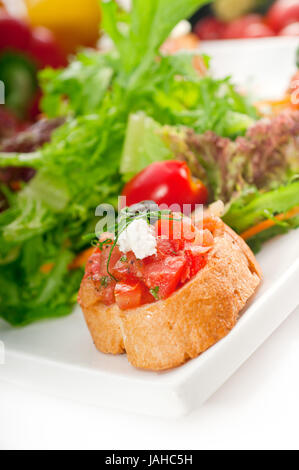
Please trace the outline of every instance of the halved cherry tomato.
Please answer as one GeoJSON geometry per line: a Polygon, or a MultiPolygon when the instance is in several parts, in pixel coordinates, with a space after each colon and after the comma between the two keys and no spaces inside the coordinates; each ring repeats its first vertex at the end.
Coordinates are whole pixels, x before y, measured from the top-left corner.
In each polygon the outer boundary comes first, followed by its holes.
{"type": "Polygon", "coordinates": [[[196,204],[206,204],[208,200],[208,191],[204,184],[199,180],[193,179],[190,170],[185,162],[170,160],[172,161],[157,162],[150,165],[131,180],[124,188],[122,195],[127,197],[126,204],[129,206],[137,203],[143,200],[150,200],[155,201],[158,205],[165,204],[169,207],[176,204],[181,211],[185,213],[183,210],[183,205],[190,205],[190,211],[194,210],[196,204]]]}
{"type": "Polygon", "coordinates": [[[125,310],[139,307],[142,302],[142,287],[141,283],[137,281],[137,282],[131,284],[122,282],[118,282],[115,287],[115,298],[116,302],[120,309],[125,310]]]}
{"type": "Polygon", "coordinates": [[[277,0],[274,4],[270,9],[266,17],[266,22],[272,30],[273,30],[277,33],[289,24],[294,23],[299,21],[299,4],[298,0],[277,0]]]}

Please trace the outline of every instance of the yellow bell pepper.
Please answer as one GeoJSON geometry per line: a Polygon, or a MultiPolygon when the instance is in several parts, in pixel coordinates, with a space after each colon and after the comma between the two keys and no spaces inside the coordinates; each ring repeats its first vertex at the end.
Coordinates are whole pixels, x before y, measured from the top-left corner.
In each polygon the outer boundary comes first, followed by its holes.
{"type": "Polygon", "coordinates": [[[32,26],[43,26],[49,29],[53,32],[64,51],[68,53],[74,52],[80,46],[94,46],[99,38],[99,33],[101,17],[100,0],[24,0],[29,20],[32,26]]]}

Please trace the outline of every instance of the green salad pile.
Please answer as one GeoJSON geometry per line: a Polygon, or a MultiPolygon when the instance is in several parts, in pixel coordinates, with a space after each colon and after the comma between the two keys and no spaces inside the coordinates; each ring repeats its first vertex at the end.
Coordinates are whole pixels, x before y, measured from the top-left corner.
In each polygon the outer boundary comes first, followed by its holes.
{"type": "MultiPolygon", "coordinates": [[[[36,175],[18,192],[11,192],[6,185],[0,186],[10,206],[0,214],[0,316],[15,326],[24,325],[43,318],[63,316],[71,312],[83,273],[81,269],[68,269],[78,253],[88,246],[85,235],[94,231],[96,223],[95,208],[102,202],[115,204],[125,181],[153,161],[176,157],[177,139],[186,149],[190,145],[186,129],[198,136],[210,132],[234,144],[236,137],[244,136],[257,119],[255,108],[237,92],[230,79],[215,80],[209,75],[201,77],[193,67],[195,53],[183,52],[170,56],[162,55],[160,48],[178,22],[192,15],[206,0],[134,0],[131,13],[121,11],[114,0],[108,0],[102,4],[104,21],[102,26],[116,45],[111,52],[84,51],[78,54],[66,69],[58,70],[47,69],[41,73],[40,80],[44,92],[43,111],[48,118],[66,116],[66,122],[55,131],[50,142],[34,153],[21,154],[7,153],[0,154],[0,166],[30,167],[36,170],[36,175]]],[[[249,186],[256,188],[254,182],[231,192],[227,220],[238,230],[237,222],[242,219],[249,186]]],[[[207,184],[213,187],[213,168],[218,163],[203,155],[201,161],[207,184]]],[[[280,180],[280,184],[288,185],[294,175],[294,170],[290,178],[280,180]]],[[[256,217],[255,207],[251,201],[252,215],[250,222],[256,217]]],[[[199,158],[195,152],[187,152],[188,157],[199,158]]],[[[258,199],[261,192],[257,191],[249,197],[258,199]]],[[[299,205],[299,198],[294,197],[291,202],[299,205]]],[[[264,216],[262,200],[262,213],[259,207],[258,217],[264,216]]],[[[218,190],[215,186],[211,194],[216,195],[218,190]]],[[[206,56],[204,60],[207,67],[209,60],[206,56]]]]}

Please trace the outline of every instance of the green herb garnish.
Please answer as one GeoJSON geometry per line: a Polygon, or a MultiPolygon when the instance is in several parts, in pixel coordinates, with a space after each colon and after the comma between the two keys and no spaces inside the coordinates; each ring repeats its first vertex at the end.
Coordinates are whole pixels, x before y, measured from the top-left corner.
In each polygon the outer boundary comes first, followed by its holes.
{"type": "MultiPolygon", "coordinates": [[[[130,224],[135,220],[143,219],[150,225],[152,223],[162,219],[168,220],[172,212],[168,210],[159,210],[157,205],[153,202],[151,207],[157,206],[157,210],[151,210],[146,204],[144,207],[144,203],[139,203],[139,210],[136,209],[135,206],[127,207],[120,212],[118,219],[118,223],[113,227],[108,228],[109,232],[115,233],[115,240],[110,250],[109,256],[107,262],[107,273],[114,281],[118,282],[118,280],[110,273],[109,268],[112,254],[114,249],[117,244],[120,234],[125,231],[130,224]]],[[[180,219],[171,217],[171,220],[175,221],[179,221],[180,219]]],[[[145,202],[148,203],[149,201],[145,202]]]]}
{"type": "Polygon", "coordinates": [[[100,281],[101,286],[103,287],[107,287],[109,282],[109,277],[107,276],[103,276],[100,281]]]}
{"type": "Polygon", "coordinates": [[[159,288],[160,290],[159,286],[154,287],[156,288],[151,288],[150,291],[151,295],[157,300],[159,300],[159,288]]]}

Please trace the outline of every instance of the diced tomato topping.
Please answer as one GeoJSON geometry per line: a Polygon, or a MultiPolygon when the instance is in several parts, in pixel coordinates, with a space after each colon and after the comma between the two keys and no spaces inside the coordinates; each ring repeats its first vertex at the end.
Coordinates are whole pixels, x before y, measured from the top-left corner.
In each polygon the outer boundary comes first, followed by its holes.
{"type": "Polygon", "coordinates": [[[197,253],[196,248],[195,246],[193,250],[193,247],[190,248],[185,251],[185,255],[188,261],[188,263],[190,267],[190,278],[196,275],[206,264],[206,256],[199,251],[197,253]]]}
{"type": "Polygon", "coordinates": [[[125,255],[121,256],[114,265],[115,266],[111,265],[111,272],[117,280],[126,282],[128,281],[132,281],[143,278],[144,268],[144,264],[142,260],[137,260],[133,253],[130,252],[125,255]]]}
{"type": "Polygon", "coordinates": [[[211,215],[206,215],[203,220],[203,228],[209,230],[212,234],[215,231],[218,224],[219,223],[217,218],[211,215]]]}
{"type": "MultiPolygon", "coordinates": [[[[105,245],[101,252],[98,248],[95,254],[91,256],[86,266],[86,272],[85,277],[89,278],[94,282],[99,295],[99,299],[106,305],[112,305],[115,301],[114,290],[116,282],[108,275],[107,268],[108,260],[111,248],[111,245],[105,245]]],[[[112,253],[111,258],[111,265],[113,265],[119,258],[122,255],[116,246],[112,253]]]]}
{"type": "Polygon", "coordinates": [[[108,278],[104,280],[106,281],[100,281],[101,283],[103,282],[103,284],[99,284],[98,291],[100,295],[100,299],[106,306],[111,305],[115,303],[115,288],[116,284],[111,278],[107,277],[108,278]]]}
{"type": "Polygon", "coordinates": [[[109,266],[111,267],[115,265],[120,258],[121,258],[122,254],[117,246],[116,245],[112,251],[112,254],[111,251],[111,245],[104,245],[100,254],[101,260],[101,273],[103,274],[107,274],[107,272],[108,260],[109,262],[109,266]],[[109,256],[110,258],[110,262],[109,260],[109,256]],[[111,257],[110,256],[110,255],[111,252],[111,257]]]}
{"type": "Polygon", "coordinates": [[[159,260],[153,262],[149,264],[145,267],[144,281],[147,287],[154,291],[159,299],[165,299],[175,291],[180,281],[182,273],[186,265],[186,260],[184,256],[169,256],[169,257],[159,260]]]}
{"type": "Polygon", "coordinates": [[[161,219],[157,221],[155,227],[155,231],[157,236],[163,236],[171,240],[186,240],[191,241],[195,239],[195,233],[196,229],[192,223],[191,219],[183,218],[180,219],[179,215],[177,220],[174,214],[174,218],[165,219],[161,219]]]}
{"type": "Polygon", "coordinates": [[[160,258],[164,258],[164,257],[177,255],[178,253],[184,249],[185,245],[185,241],[183,240],[170,240],[166,238],[158,237],[157,240],[157,256],[160,258]]]}
{"type": "Polygon", "coordinates": [[[205,229],[203,230],[199,230],[197,231],[195,241],[196,245],[203,247],[208,247],[213,245],[214,243],[214,238],[212,234],[209,229],[205,229]]]}
{"type": "MultiPolygon", "coordinates": [[[[207,253],[212,249],[214,242],[213,233],[219,223],[218,219],[212,216],[205,216],[202,226],[196,226],[188,219],[174,213],[167,219],[162,219],[156,222],[155,228],[157,244],[157,253],[142,260],[137,259],[133,252],[122,254],[116,245],[111,254],[112,241],[107,244],[102,244],[91,257],[86,268],[86,274],[94,283],[100,299],[105,305],[110,305],[116,302],[120,309],[125,310],[134,308],[168,297],[178,288],[194,277],[207,264],[207,253]]],[[[100,241],[105,241],[109,234],[105,234],[100,241]]]]}
{"type": "Polygon", "coordinates": [[[122,282],[118,282],[115,287],[115,296],[116,302],[120,309],[124,310],[129,309],[136,308],[140,306],[142,302],[142,297],[143,291],[141,283],[137,281],[137,282],[131,284],[122,282]]]}

